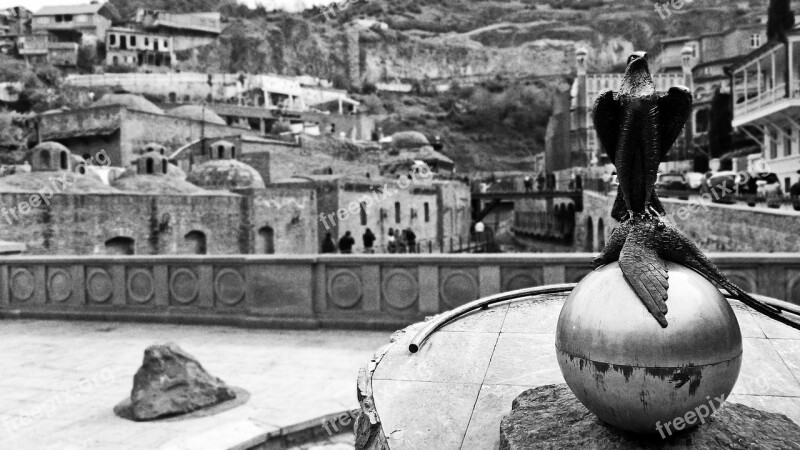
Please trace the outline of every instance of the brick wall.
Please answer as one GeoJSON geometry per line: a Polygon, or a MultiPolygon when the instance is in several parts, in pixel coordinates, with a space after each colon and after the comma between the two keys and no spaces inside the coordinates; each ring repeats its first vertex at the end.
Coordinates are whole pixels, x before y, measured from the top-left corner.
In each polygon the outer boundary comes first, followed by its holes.
{"type": "MultiPolygon", "coordinates": [[[[766,253],[789,252],[800,252],[800,215],[794,212],[749,207],[745,206],[708,204],[689,207],[690,202],[668,199],[662,199],[663,203],[668,216],[674,219],[674,223],[705,252],[757,252],[766,253]]],[[[584,191],[584,211],[577,214],[575,248],[581,251],[599,251],[601,238],[608,238],[617,222],[610,217],[610,213],[614,197],[584,191]],[[588,225],[590,216],[593,227],[593,244],[589,247],[587,243],[589,235],[588,225]],[[597,227],[601,219],[604,226],[602,230],[597,227]]]]}
{"type": "MultiPolygon", "coordinates": [[[[313,191],[299,189],[291,190],[269,188],[251,197],[228,195],[191,196],[108,194],[57,194],[50,201],[50,205],[41,205],[24,215],[16,213],[18,221],[9,215],[1,215],[4,210],[0,209],[0,231],[7,240],[25,243],[30,254],[79,255],[104,254],[106,241],[115,237],[126,237],[135,240],[135,254],[186,254],[192,247],[184,238],[190,231],[201,231],[206,237],[207,253],[220,255],[260,252],[257,240],[258,230],[268,226],[275,231],[275,251],[281,253],[308,254],[316,253],[316,229],[314,220],[316,208],[313,191]]],[[[29,200],[32,194],[1,193],[0,204],[7,208],[29,200]]]]}

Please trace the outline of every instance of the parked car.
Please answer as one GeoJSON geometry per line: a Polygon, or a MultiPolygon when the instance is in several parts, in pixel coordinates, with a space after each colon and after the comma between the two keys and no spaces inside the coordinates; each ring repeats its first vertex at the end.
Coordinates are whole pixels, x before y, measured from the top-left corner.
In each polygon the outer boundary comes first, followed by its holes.
{"type": "Polygon", "coordinates": [[[766,173],[764,174],[759,174],[759,178],[756,183],[757,185],[757,190],[756,194],[758,198],[766,199],[768,207],[773,208],[780,208],[783,195],[783,191],[781,183],[776,174],[772,173],[766,173]]]}
{"type": "Polygon", "coordinates": [[[690,190],[696,190],[700,189],[705,179],[704,174],[697,172],[690,172],[685,174],[685,178],[690,190]]]}
{"type": "Polygon", "coordinates": [[[656,186],[660,189],[672,191],[684,191],[689,189],[689,186],[684,175],[677,173],[668,173],[659,176],[656,186]]]}
{"type": "Polygon", "coordinates": [[[721,172],[710,172],[705,175],[706,180],[702,185],[700,190],[701,194],[710,194],[712,202],[716,203],[731,204],[735,203],[733,196],[735,194],[738,180],[738,176],[736,172],[730,171],[725,171],[721,172]]]}

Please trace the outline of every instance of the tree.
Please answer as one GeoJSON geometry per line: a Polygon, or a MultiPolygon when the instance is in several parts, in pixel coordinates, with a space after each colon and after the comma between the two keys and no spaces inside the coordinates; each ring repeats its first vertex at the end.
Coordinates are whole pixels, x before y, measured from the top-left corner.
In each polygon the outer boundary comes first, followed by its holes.
{"type": "Polygon", "coordinates": [[[711,158],[716,158],[730,151],[732,146],[732,122],[733,114],[731,102],[731,95],[726,93],[721,93],[718,87],[715,93],[711,104],[710,121],[708,134],[709,142],[709,154],[711,158]]]}
{"type": "Polygon", "coordinates": [[[768,40],[777,40],[782,42],[786,42],[786,33],[794,27],[795,20],[794,15],[791,10],[790,0],[770,0],[768,11],[767,36],[768,40]]]}

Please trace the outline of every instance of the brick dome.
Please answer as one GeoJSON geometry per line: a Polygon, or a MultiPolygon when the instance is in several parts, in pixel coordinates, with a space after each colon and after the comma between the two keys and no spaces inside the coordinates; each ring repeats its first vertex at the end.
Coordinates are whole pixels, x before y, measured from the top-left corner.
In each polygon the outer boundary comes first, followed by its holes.
{"type": "Polygon", "coordinates": [[[261,175],[252,167],[244,163],[231,159],[223,159],[221,160],[213,160],[197,165],[193,166],[187,177],[187,181],[193,184],[209,190],[229,190],[252,189],[261,189],[265,188],[265,184],[261,175]]]}

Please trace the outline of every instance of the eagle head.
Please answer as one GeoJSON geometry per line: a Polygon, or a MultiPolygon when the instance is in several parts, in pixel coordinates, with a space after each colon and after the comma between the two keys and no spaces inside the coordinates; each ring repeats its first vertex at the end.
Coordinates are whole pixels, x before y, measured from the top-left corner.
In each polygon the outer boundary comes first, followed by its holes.
{"type": "Polygon", "coordinates": [[[655,92],[655,87],[650,74],[647,59],[647,53],[639,51],[630,55],[627,61],[627,67],[620,89],[620,93],[625,94],[629,94],[635,96],[650,95],[655,92]]]}

